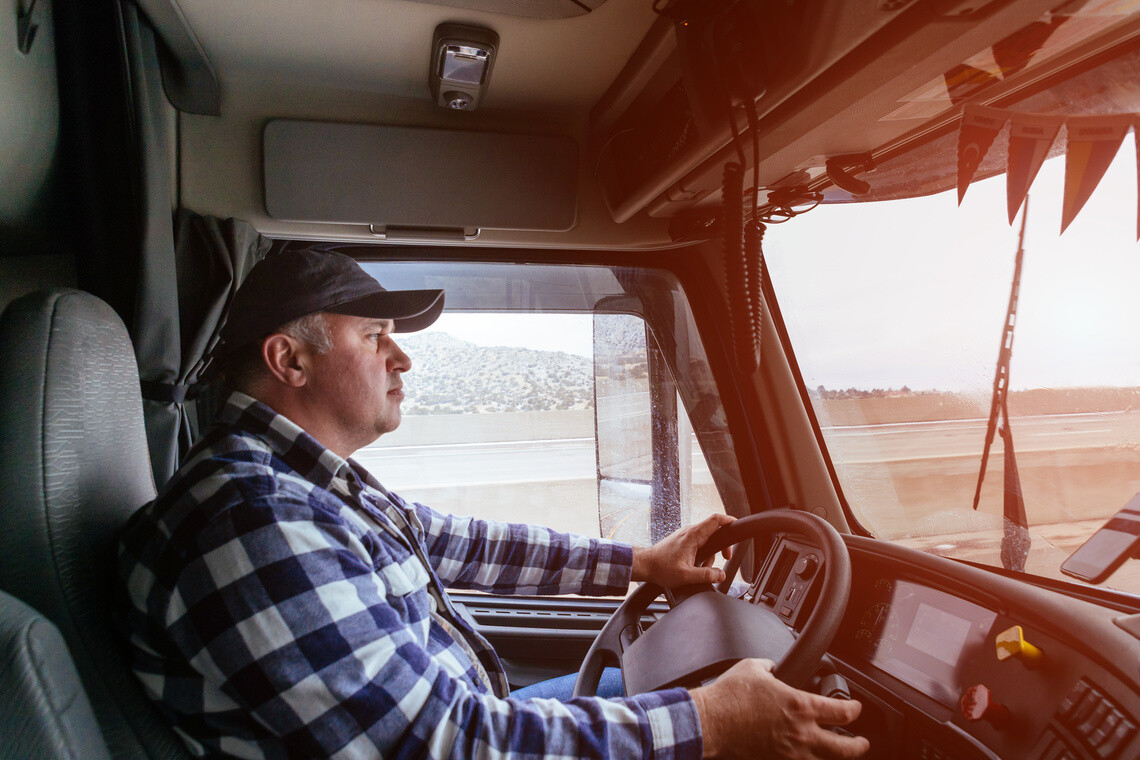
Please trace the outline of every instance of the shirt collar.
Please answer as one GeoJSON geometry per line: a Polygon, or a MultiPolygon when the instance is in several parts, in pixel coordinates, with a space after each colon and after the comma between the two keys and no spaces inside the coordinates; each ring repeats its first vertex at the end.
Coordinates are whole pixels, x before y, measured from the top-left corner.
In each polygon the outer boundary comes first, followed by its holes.
{"type": "Polygon", "coordinates": [[[249,432],[264,441],[275,454],[292,469],[315,485],[328,490],[337,476],[350,482],[360,478],[349,462],[325,447],[302,428],[267,405],[239,391],[234,391],[228,398],[221,412],[220,422],[249,432]]]}

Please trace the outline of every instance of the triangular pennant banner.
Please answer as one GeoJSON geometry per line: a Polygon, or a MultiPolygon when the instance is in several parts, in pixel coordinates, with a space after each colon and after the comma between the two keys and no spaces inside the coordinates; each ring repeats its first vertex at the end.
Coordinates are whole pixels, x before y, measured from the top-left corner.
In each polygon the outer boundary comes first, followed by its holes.
{"type": "Polygon", "coordinates": [[[1012,224],[1038,173],[1063,123],[1062,117],[1015,113],[1011,115],[1007,178],[1007,204],[1009,220],[1012,224]]]}
{"type": "Polygon", "coordinates": [[[1001,130],[1009,116],[1008,112],[981,106],[969,105],[964,109],[958,144],[958,201],[960,205],[967,189],[999,131],[1001,130]]]}
{"type": "Polygon", "coordinates": [[[1061,230],[1062,234],[1088,200],[1115,156],[1133,120],[1131,115],[1117,116],[1093,116],[1069,117],[1067,121],[1068,139],[1061,230]]]}

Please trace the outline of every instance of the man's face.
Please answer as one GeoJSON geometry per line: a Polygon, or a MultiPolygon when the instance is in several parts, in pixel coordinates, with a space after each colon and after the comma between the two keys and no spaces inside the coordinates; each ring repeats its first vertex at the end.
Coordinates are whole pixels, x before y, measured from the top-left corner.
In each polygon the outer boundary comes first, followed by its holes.
{"type": "Polygon", "coordinates": [[[391,337],[392,321],[326,313],[325,317],[333,347],[323,354],[309,354],[310,369],[307,384],[312,402],[320,407],[345,441],[349,442],[354,451],[375,441],[378,437],[397,428],[401,420],[400,404],[404,397],[402,374],[411,368],[411,361],[391,337]]]}

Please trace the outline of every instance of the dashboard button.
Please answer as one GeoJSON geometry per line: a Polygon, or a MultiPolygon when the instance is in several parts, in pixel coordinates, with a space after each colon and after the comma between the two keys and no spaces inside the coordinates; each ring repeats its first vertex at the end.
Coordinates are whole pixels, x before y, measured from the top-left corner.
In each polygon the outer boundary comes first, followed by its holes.
{"type": "Polygon", "coordinates": [[[1091,744],[1091,737],[1099,726],[1104,722],[1112,708],[1107,702],[1101,701],[1090,714],[1087,719],[1081,722],[1076,728],[1078,734],[1091,744]]]}
{"type": "Polygon", "coordinates": [[[1104,697],[1101,693],[1094,688],[1090,688],[1085,693],[1072,710],[1068,713],[1067,717],[1072,725],[1078,725],[1083,724],[1095,710],[1098,705],[1102,704],[1104,697]]]}
{"type": "Polygon", "coordinates": [[[1090,735],[1089,740],[1090,745],[1094,747],[1099,747],[1115,730],[1117,726],[1123,718],[1122,714],[1114,709],[1110,709],[1109,713],[1094,732],[1090,735]]]}
{"type": "Polygon", "coordinates": [[[1096,751],[1099,757],[1107,759],[1115,757],[1124,744],[1131,740],[1136,730],[1135,726],[1127,720],[1122,720],[1116,727],[1103,743],[1096,747],[1096,751]]]}
{"type": "Polygon", "coordinates": [[[1059,707],[1059,713],[1062,718],[1068,719],[1083,699],[1090,689],[1090,684],[1084,680],[1080,680],[1075,686],[1059,707]]]}

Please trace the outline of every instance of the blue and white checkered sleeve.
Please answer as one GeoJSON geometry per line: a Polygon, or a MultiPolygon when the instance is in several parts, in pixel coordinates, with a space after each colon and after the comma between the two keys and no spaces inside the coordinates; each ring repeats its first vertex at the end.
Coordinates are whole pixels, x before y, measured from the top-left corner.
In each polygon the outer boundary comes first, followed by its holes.
{"type": "Polygon", "coordinates": [[[457,588],[469,588],[498,593],[545,594],[622,595],[628,593],[632,569],[632,550],[629,544],[559,532],[531,525],[495,522],[440,513],[420,504],[415,504],[416,513],[425,527],[427,547],[437,572],[445,584],[457,588]]]}
{"type": "MultiPolygon", "coordinates": [[[[247,710],[270,732],[283,738],[298,755],[334,757],[513,758],[627,757],[696,758],[702,754],[698,720],[691,698],[681,689],[617,700],[585,699],[568,701],[500,699],[480,692],[446,672],[427,650],[428,622],[403,620],[400,589],[389,588],[377,567],[384,545],[372,534],[355,529],[334,515],[300,505],[277,505],[246,504],[228,511],[198,541],[206,550],[181,573],[168,616],[171,636],[191,664],[225,696],[223,708],[247,710]]],[[[211,696],[204,696],[200,711],[210,711],[211,696]]],[[[173,701],[186,695],[163,695],[173,701]]]]}

